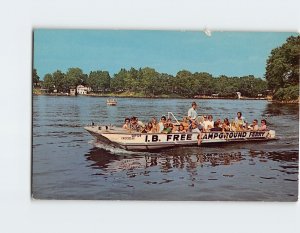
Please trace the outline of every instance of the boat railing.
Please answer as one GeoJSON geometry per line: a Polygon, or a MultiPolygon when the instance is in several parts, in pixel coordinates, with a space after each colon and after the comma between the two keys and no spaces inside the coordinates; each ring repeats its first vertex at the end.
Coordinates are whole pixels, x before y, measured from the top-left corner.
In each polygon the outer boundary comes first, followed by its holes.
{"type": "Polygon", "coordinates": [[[168,112],[168,118],[172,118],[171,117],[175,120],[178,125],[181,123],[177,120],[177,119],[172,112],[168,112]]]}

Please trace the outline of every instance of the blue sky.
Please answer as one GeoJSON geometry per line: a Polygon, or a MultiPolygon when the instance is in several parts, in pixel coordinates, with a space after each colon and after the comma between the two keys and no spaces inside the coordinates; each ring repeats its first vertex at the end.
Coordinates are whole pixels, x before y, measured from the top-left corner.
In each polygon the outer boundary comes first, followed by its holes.
{"type": "Polygon", "coordinates": [[[213,32],[211,37],[206,36],[203,32],[187,31],[152,31],[142,30],[138,31],[122,30],[67,30],[39,29],[34,31],[34,66],[37,70],[39,76],[43,79],[44,75],[59,70],[66,72],[69,67],[80,67],[87,75],[90,71],[99,70],[108,70],[111,76],[122,68],[128,68],[150,67],[154,68],[159,72],[168,73],[174,75],[180,70],[184,69],[194,72],[206,72],[210,73],[214,76],[218,76],[223,74],[229,76],[240,76],[252,74],[258,77],[263,77],[265,70],[266,61],[272,49],[281,45],[291,35],[296,35],[296,33],[280,32],[213,32]]]}

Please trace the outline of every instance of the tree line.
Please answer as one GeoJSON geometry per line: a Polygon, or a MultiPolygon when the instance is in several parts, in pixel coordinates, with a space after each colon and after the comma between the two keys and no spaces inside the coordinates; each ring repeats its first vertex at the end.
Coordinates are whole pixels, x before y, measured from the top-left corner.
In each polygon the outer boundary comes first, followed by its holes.
{"type": "Polygon", "coordinates": [[[91,87],[93,93],[121,93],[126,92],[135,93],[139,93],[144,96],[148,96],[171,95],[185,97],[193,97],[197,95],[202,95],[210,96],[214,93],[220,97],[236,97],[236,92],[241,92],[242,96],[251,97],[256,97],[260,94],[266,95],[267,87],[267,83],[264,79],[257,78],[251,75],[240,77],[230,77],[223,75],[215,77],[206,72],[197,72],[193,73],[187,70],[180,70],[175,76],[165,73],[160,73],[154,69],[149,67],[146,67],[137,69],[133,68],[127,70],[123,68],[111,77],[108,71],[92,71],[87,75],[79,68],[71,68],[65,73],[59,70],[45,75],[43,81],[39,83],[39,78],[35,69],[33,72],[33,84],[42,83],[41,86],[51,92],[55,90],[58,92],[69,92],[70,88],[74,88],[78,85],[82,85],[91,87]]]}

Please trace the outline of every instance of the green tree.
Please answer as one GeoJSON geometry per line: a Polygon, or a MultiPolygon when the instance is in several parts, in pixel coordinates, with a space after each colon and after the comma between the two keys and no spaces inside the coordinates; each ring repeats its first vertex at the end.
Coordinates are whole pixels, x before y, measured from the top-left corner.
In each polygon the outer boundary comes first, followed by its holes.
{"type": "Polygon", "coordinates": [[[53,92],[54,88],[55,90],[55,85],[52,74],[49,73],[45,75],[44,78],[43,87],[49,91],[47,92],[53,92]]]}
{"type": "Polygon", "coordinates": [[[300,48],[300,36],[294,37],[296,36],[292,36],[287,39],[286,43],[279,47],[272,50],[270,55],[267,60],[265,77],[268,82],[268,87],[275,92],[280,88],[284,88],[290,86],[299,85],[299,70],[300,48]]]}
{"type": "Polygon", "coordinates": [[[32,82],[34,87],[36,87],[38,85],[40,77],[38,76],[37,71],[34,67],[32,74],[32,82]]]}
{"type": "Polygon", "coordinates": [[[82,83],[83,83],[85,76],[80,68],[69,68],[63,79],[62,86],[62,88],[64,92],[68,92],[70,89],[71,88],[76,88],[76,86],[82,83]]]}
{"type": "Polygon", "coordinates": [[[114,74],[114,76],[111,80],[111,86],[110,84],[111,89],[118,92],[126,90],[125,89],[125,82],[124,78],[127,74],[125,69],[121,69],[117,74],[114,74]]]}
{"type": "Polygon", "coordinates": [[[87,84],[92,88],[93,92],[103,92],[108,91],[106,90],[110,88],[110,76],[108,72],[106,71],[92,71],[88,77],[87,80],[87,84]]]}
{"type": "Polygon", "coordinates": [[[65,78],[65,74],[63,73],[59,70],[56,71],[52,74],[53,80],[54,85],[58,92],[60,92],[64,91],[64,88],[63,83],[65,78]]]}
{"type": "Polygon", "coordinates": [[[192,96],[191,92],[192,92],[191,90],[193,86],[192,79],[192,73],[189,71],[185,70],[181,70],[176,74],[175,81],[176,85],[175,92],[180,95],[187,97],[191,97],[192,96]]]}
{"type": "Polygon", "coordinates": [[[155,69],[147,67],[146,67],[141,70],[141,74],[140,80],[141,78],[140,85],[142,86],[142,90],[146,95],[148,94],[155,95],[156,93],[156,89],[158,86],[159,85],[163,85],[163,84],[158,82],[159,77],[159,73],[155,71],[155,69]]]}

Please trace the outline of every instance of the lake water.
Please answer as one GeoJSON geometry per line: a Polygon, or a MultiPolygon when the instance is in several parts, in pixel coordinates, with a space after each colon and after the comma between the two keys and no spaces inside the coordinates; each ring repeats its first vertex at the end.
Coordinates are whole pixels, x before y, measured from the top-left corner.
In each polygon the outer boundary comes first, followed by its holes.
{"type": "Polygon", "coordinates": [[[268,122],[269,128],[274,129],[280,140],[265,142],[253,142],[223,145],[221,146],[185,147],[169,149],[153,152],[132,152],[94,142],[93,137],[82,128],[92,122],[117,125],[122,125],[124,117],[134,115],[144,122],[148,121],[150,117],[154,116],[158,118],[169,111],[180,118],[186,114],[191,104],[192,99],[162,99],[118,98],[118,106],[106,106],[106,98],[81,96],[75,97],[33,96],[32,193],[34,198],[41,199],[91,199],[114,200],[199,200],[296,201],[298,197],[299,113],[298,105],[290,105],[276,104],[261,100],[196,100],[200,106],[198,113],[212,114],[216,118],[228,118],[233,119],[238,111],[242,111],[248,121],[265,118],[268,122]]]}

